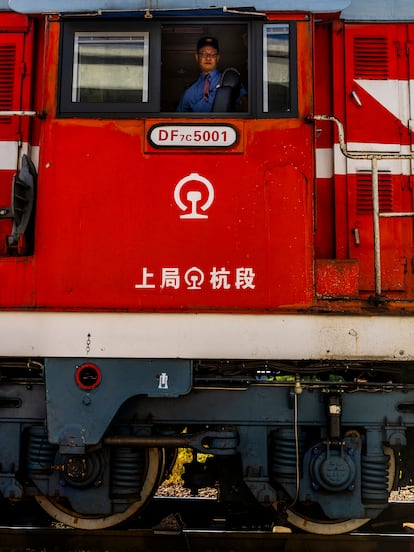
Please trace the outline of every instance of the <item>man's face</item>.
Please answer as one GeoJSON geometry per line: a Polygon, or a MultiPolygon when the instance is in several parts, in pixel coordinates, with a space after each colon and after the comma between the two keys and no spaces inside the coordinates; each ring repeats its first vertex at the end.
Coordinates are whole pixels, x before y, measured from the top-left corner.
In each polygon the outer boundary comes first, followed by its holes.
{"type": "Polygon", "coordinates": [[[210,46],[205,46],[200,49],[196,55],[196,59],[199,65],[201,72],[208,73],[216,69],[219,61],[220,55],[219,57],[218,51],[214,48],[210,46]]]}

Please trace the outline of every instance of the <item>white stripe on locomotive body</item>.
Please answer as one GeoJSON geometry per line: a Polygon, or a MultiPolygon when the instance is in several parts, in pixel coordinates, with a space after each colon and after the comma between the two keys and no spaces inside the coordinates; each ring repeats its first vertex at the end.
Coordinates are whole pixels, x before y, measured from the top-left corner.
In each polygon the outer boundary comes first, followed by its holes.
{"type": "Polygon", "coordinates": [[[39,160],[39,146],[31,146],[28,142],[21,143],[14,141],[6,141],[0,140],[0,170],[5,170],[16,171],[18,167],[18,157],[20,160],[23,154],[28,154],[37,169],[38,168],[39,160]]]}
{"type": "Polygon", "coordinates": [[[328,178],[332,178],[334,174],[334,167],[333,148],[316,148],[315,157],[316,155],[316,178],[319,179],[328,178]]]}
{"type": "Polygon", "coordinates": [[[355,316],[339,315],[326,316],[320,315],[237,314],[109,313],[0,312],[0,330],[2,337],[2,356],[120,358],[177,358],[274,359],[379,360],[392,361],[414,360],[414,317],[355,316]]]}
{"type": "MultiPolygon", "coordinates": [[[[385,108],[404,126],[414,130],[414,101],[409,100],[414,97],[414,80],[395,80],[355,79],[356,83],[385,108]]],[[[335,175],[341,175],[354,174],[358,172],[371,170],[371,161],[346,159],[340,150],[339,145],[335,144],[333,148],[316,148],[316,178],[331,178],[335,175]]],[[[412,150],[412,146],[394,143],[347,142],[347,149],[352,152],[398,152],[402,154],[409,154],[412,150]]],[[[379,160],[378,170],[393,174],[412,175],[411,162],[407,160],[379,160]]],[[[336,136],[336,129],[333,130],[336,136]]]]}
{"type": "MultiPolygon", "coordinates": [[[[335,175],[340,175],[344,176],[372,170],[370,160],[361,160],[347,159],[340,150],[339,144],[335,144],[334,148],[316,148],[316,178],[331,178],[335,175]]],[[[409,146],[401,146],[397,144],[352,143],[347,143],[348,150],[359,152],[363,151],[372,152],[399,152],[402,154],[408,154],[411,150],[409,146]]],[[[408,160],[398,160],[387,159],[378,161],[378,170],[393,175],[412,175],[411,162],[408,160]]]]}
{"type": "Polygon", "coordinates": [[[18,163],[18,155],[19,145],[17,141],[0,141],[0,170],[16,170],[18,163]]]}
{"type": "Polygon", "coordinates": [[[39,161],[40,147],[38,146],[31,146],[30,151],[30,157],[33,163],[37,170],[38,170],[39,165],[39,161]]]}
{"type": "Polygon", "coordinates": [[[355,82],[398,119],[402,125],[407,126],[411,117],[410,110],[410,99],[409,92],[413,87],[413,81],[390,79],[386,80],[364,79],[355,79],[355,82]]]}

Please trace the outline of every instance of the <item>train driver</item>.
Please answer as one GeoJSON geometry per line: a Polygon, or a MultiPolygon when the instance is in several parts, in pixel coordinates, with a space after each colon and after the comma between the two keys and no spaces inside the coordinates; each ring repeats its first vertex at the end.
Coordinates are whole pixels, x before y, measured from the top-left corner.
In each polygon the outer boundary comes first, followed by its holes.
{"type": "MultiPolygon", "coordinates": [[[[186,89],[180,100],[177,108],[177,112],[208,112],[212,111],[217,89],[219,88],[222,76],[222,72],[217,69],[220,57],[218,40],[211,36],[204,36],[198,40],[195,58],[200,68],[201,73],[198,79],[186,89]]],[[[245,100],[247,96],[247,91],[241,85],[237,102],[239,105],[243,99],[245,100]]]]}

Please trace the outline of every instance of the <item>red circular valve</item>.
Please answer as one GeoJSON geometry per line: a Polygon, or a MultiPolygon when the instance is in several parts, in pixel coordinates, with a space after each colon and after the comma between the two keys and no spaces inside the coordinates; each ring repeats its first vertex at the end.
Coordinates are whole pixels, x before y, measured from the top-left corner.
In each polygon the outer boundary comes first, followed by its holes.
{"type": "Polygon", "coordinates": [[[92,363],[85,363],[77,368],[75,376],[75,380],[78,387],[84,390],[90,390],[94,389],[100,385],[102,377],[100,369],[96,365],[92,363]]]}

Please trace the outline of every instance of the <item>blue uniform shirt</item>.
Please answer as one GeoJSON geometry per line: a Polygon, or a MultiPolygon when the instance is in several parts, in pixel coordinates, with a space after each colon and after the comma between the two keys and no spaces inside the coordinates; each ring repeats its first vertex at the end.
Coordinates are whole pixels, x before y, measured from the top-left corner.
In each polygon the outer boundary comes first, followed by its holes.
{"type": "Polygon", "coordinates": [[[207,100],[204,98],[203,93],[205,78],[205,74],[200,74],[199,78],[186,90],[181,98],[177,108],[177,112],[211,112],[217,88],[220,83],[222,73],[218,70],[214,70],[209,73],[210,77],[210,86],[209,95],[207,100]]]}

